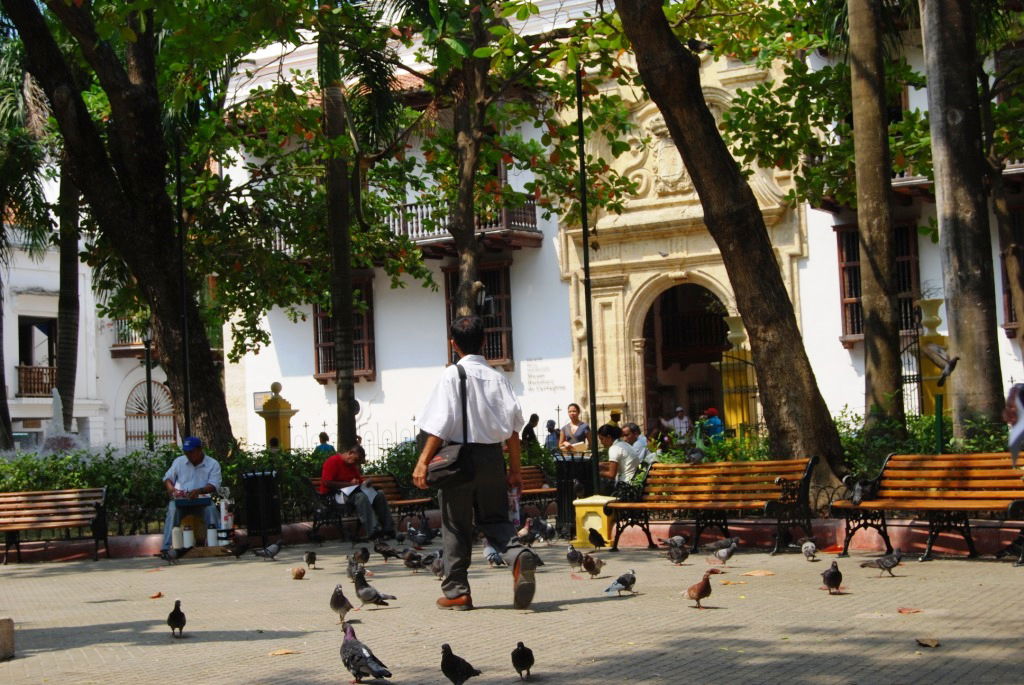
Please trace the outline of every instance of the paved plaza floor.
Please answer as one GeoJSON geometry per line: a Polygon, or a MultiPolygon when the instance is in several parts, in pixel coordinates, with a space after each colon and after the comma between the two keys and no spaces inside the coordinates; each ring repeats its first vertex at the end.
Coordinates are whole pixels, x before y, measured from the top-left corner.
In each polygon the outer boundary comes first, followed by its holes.
{"type": "MultiPolygon", "coordinates": [[[[684,566],[672,566],[661,554],[641,548],[601,553],[609,564],[595,580],[569,573],[562,543],[536,547],[545,564],[538,572],[538,591],[531,610],[512,610],[509,570],[488,568],[477,552],[471,572],[476,611],[455,613],[434,608],[440,585],[429,572],[414,573],[375,554],[368,565],[376,588],[399,597],[391,606],[350,613],[357,634],[393,672],[392,683],[447,683],[440,671],[440,645],[445,642],[484,673],[470,684],[518,682],[508,655],[520,639],[536,654],[534,683],[861,683],[1024,683],[1024,570],[1005,562],[944,559],[930,562],[904,561],[892,578],[858,566],[867,554],[839,560],[846,593],[835,597],[821,589],[820,574],[835,555],[812,564],[796,553],[772,557],[760,550],[737,553],[723,575],[713,576],[713,593],[702,612],[679,595],[709,567],[703,554],[690,558],[684,566]],[[617,597],[602,594],[616,576],[635,568],[637,595],[617,597]],[[920,646],[917,638],[936,638],[939,647],[920,646]],[[775,575],[743,575],[759,569],[775,575]]],[[[0,568],[0,615],[16,622],[16,658],[0,664],[0,683],[338,683],[352,680],[339,659],[342,634],[327,601],[336,582],[355,595],[344,569],[349,543],[328,542],[322,546],[287,546],[274,562],[248,558],[185,559],[173,567],[153,558],[14,564],[0,568]],[[188,618],[183,639],[173,639],[165,619],[178,597],[188,618]],[[292,581],[288,568],[299,566],[305,549],[317,550],[320,569],[292,581]]]]}

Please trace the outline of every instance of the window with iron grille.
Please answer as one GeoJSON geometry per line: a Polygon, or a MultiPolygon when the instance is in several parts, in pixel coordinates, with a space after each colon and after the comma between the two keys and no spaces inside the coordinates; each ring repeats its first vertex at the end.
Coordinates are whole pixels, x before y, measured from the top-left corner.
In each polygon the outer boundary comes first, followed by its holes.
{"type": "MultiPolygon", "coordinates": [[[[372,279],[368,277],[353,280],[353,288],[358,301],[365,303],[365,307],[357,309],[353,317],[353,357],[355,378],[370,381],[375,380],[375,361],[373,327],[372,279]]],[[[329,313],[315,305],[313,318],[314,330],[314,377],[321,383],[334,382],[336,372],[333,318],[329,313]]]]}
{"type": "MultiPolygon", "coordinates": [[[[1003,298],[1003,307],[1004,319],[1003,328],[1007,337],[1013,338],[1017,336],[1019,325],[1014,308],[1014,304],[1005,265],[1001,263],[1000,268],[1003,298]]],[[[1024,239],[1024,205],[1010,207],[1011,230],[1014,243],[1021,244],[1024,239]]]]}
{"type": "MultiPolygon", "coordinates": [[[[855,342],[863,339],[863,313],[861,301],[861,269],[859,233],[856,224],[835,226],[838,248],[838,264],[842,319],[842,335],[839,340],[848,348],[855,342]]],[[[907,222],[894,226],[894,242],[897,296],[901,332],[917,331],[917,321],[914,302],[920,297],[917,240],[916,226],[907,222]]]]}
{"type": "MultiPolygon", "coordinates": [[[[512,332],[510,282],[510,261],[485,263],[478,266],[478,276],[484,287],[485,302],[480,312],[484,322],[485,332],[482,353],[486,360],[493,366],[498,366],[506,370],[512,370],[514,363],[512,344],[512,332]]],[[[457,266],[444,268],[445,286],[447,331],[454,317],[455,294],[458,287],[459,278],[457,266]]],[[[449,363],[455,363],[457,358],[453,350],[449,350],[449,363]]]]}

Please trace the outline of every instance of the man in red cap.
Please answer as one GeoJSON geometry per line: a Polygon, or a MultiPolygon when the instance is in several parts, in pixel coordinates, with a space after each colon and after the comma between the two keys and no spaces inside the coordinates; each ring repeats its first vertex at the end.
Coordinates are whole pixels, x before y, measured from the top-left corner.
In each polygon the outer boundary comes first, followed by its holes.
{"type": "Polygon", "coordinates": [[[704,418],[702,423],[705,435],[714,442],[722,439],[724,432],[724,426],[722,421],[719,416],[716,408],[711,407],[706,409],[703,414],[704,418]]]}

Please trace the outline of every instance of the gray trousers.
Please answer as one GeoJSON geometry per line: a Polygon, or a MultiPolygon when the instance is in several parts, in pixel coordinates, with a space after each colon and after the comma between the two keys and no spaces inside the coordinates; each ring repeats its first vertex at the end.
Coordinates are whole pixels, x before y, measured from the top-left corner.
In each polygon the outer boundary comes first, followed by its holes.
{"type": "Polygon", "coordinates": [[[442,587],[445,597],[453,598],[470,593],[468,578],[475,525],[484,535],[492,547],[501,554],[511,569],[524,548],[515,538],[516,532],[513,524],[509,521],[505,464],[500,444],[480,444],[470,443],[467,450],[474,466],[474,477],[472,481],[444,488],[440,491],[439,500],[441,510],[445,576],[442,587]]]}
{"type": "Polygon", "coordinates": [[[380,531],[394,532],[395,528],[389,506],[383,492],[378,492],[372,503],[361,489],[355,489],[346,502],[351,505],[362,524],[367,537],[371,537],[380,531]]]}

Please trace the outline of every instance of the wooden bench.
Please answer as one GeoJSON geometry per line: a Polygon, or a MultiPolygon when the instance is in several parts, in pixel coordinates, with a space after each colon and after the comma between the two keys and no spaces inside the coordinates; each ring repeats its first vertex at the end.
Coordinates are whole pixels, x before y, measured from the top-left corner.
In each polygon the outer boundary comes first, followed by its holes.
{"type": "Polygon", "coordinates": [[[395,476],[389,473],[381,474],[365,474],[366,479],[370,480],[374,488],[383,493],[386,498],[394,520],[396,527],[404,520],[415,517],[419,519],[418,524],[422,527],[427,523],[426,511],[434,502],[433,497],[407,497],[395,476]]]}
{"type": "MultiPolygon", "coordinates": [[[[1018,520],[1024,512],[1024,484],[1021,480],[1021,473],[1013,468],[1008,453],[919,455],[917,454],[893,454],[886,458],[880,473],[874,480],[846,481],[852,493],[850,498],[834,502],[831,506],[832,513],[845,519],[846,538],[841,556],[846,556],[852,538],[860,529],[873,528],[880,534],[889,553],[893,549],[887,531],[886,512],[904,512],[927,521],[929,530],[924,554],[919,558],[923,561],[930,559],[934,541],[940,532],[953,531],[960,533],[966,542],[970,559],[977,556],[970,529],[969,516],[989,515],[1004,519],[1018,520]]],[[[1018,563],[1024,563],[1023,551],[1018,563]]]]}
{"type": "Polygon", "coordinates": [[[540,516],[546,517],[548,508],[557,498],[557,488],[547,486],[551,480],[539,466],[535,465],[521,467],[521,478],[522,484],[520,492],[520,502],[521,506],[531,505],[537,508],[540,516]]]}
{"type": "Polygon", "coordinates": [[[703,530],[717,526],[725,537],[729,537],[728,518],[731,511],[740,514],[757,513],[776,520],[776,539],[772,554],[787,546],[791,538],[790,529],[795,526],[802,528],[808,538],[812,536],[808,499],[811,473],[819,458],[692,464],[653,463],[643,483],[641,495],[636,501],[613,501],[606,505],[606,512],[616,515],[615,536],[611,549],[615,551],[622,532],[632,526],[640,526],[647,536],[650,548],[655,548],[650,531],[651,515],[683,518],[689,512],[694,518],[693,552],[698,549],[703,530]]]}
{"type": "Polygon", "coordinates": [[[109,559],[108,532],[105,505],[105,488],[22,492],[0,492],[0,531],[5,533],[4,565],[8,562],[9,547],[13,544],[16,549],[18,561],[21,561],[20,545],[21,532],[31,530],[66,529],[66,539],[75,539],[70,534],[71,529],[90,528],[91,536],[80,535],[76,538],[91,538],[95,541],[94,559],[98,560],[100,541],[104,545],[109,559]]]}

